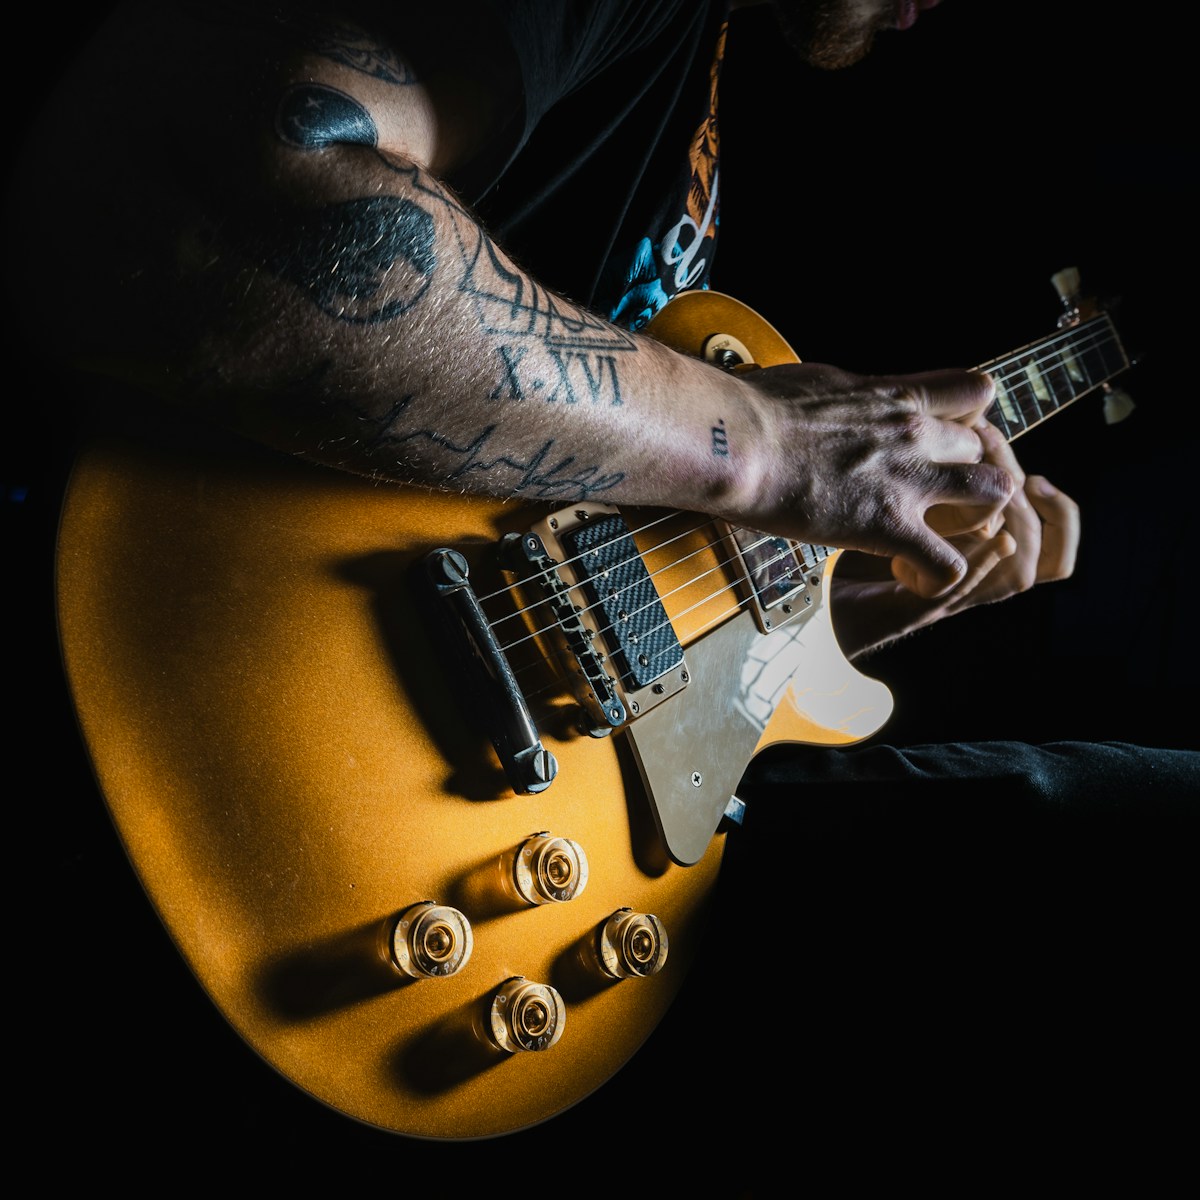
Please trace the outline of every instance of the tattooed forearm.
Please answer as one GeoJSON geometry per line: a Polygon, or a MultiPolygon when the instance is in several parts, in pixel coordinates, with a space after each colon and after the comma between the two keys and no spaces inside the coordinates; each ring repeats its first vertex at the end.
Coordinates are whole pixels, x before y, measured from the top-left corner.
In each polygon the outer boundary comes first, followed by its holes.
{"type": "Polygon", "coordinates": [[[299,326],[311,319],[311,336],[301,355],[292,357],[289,341],[271,342],[255,365],[271,362],[295,423],[281,439],[301,454],[368,475],[533,499],[580,500],[612,493],[628,483],[628,430],[614,441],[607,411],[627,408],[640,347],[636,337],[549,291],[508,259],[452,194],[419,167],[371,147],[341,146],[309,152],[337,121],[356,117],[337,92],[305,84],[292,90],[280,111],[276,132],[288,149],[280,151],[287,171],[341,192],[343,171],[354,180],[354,198],[313,207],[300,200],[253,215],[241,230],[253,262],[250,279],[297,308],[299,326]],[[310,353],[329,357],[330,366],[314,386],[293,387],[289,375],[311,363],[310,353]],[[544,419],[529,412],[528,400],[560,410],[544,419]]]}
{"type": "Polygon", "coordinates": [[[261,261],[270,271],[308,290],[316,304],[330,317],[356,324],[377,324],[405,314],[429,291],[437,272],[439,285],[469,302],[481,337],[505,339],[494,398],[521,396],[516,367],[525,351],[513,341],[541,343],[552,357],[524,386],[548,399],[573,403],[581,398],[623,404],[614,353],[635,350],[633,336],[587,311],[566,304],[503,261],[477,224],[448,191],[427,180],[416,166],[395,164],[378,154],[377,162],[402,180],[408,196],[380,195],[319,208],[289,210],[263,232],[261,261]]]}
{"type": "Polygon", "coordinates": [[[618,407],[623,403],[616,360],[613,355],[591,355],[584,352],[569,352],[549,347],[544,360],[550,371],[539,371],[536,365],[526,369],[524,380],[517,369],[530,347],[519,347],[503,344],[497,347],[501,362],[502,375],[500,381],[489,395],[489,400],[523,400],[535,394],[547,402],[577,403],[582,399],[618,407]]]}
{"type": "MultiPolygon", "coordinates": [[[[527,498],[583,501],[612,490],[628,478],[625,471],[604,472],[599,464],[580,465],[576,454],[555,455],[556,438],[547,439],[528,455],[494,449],[498,427],[494,422],[462,442],[411,419],[417,398],[409,392],[393,402],[382,413],[370,414],[360,408],[357,412],[358,434],[323,438],[317,457],[326,462],[340,445],[353,460],[365,453],[380,466],[372,473],[381,478],[421,480],[495,494],[519,495],[527,498]]],[[[328,417],[331,403],[317,400],[314,412],[328,417]]],[[[343,396],[337,405],[348,410],[352,407],[343,396]]]]}
{"type": "MultiPolygon", "coordinates": [[[[559,499],[582,501],[614,488],[627,477],[622,471],[603,474],[599,465],[579,466],[575,454],[553,459],[555,439],[548,439],[524,461],[509,452],[489,457],[486,452],[497,427],[489,424],[469,443],[461,446],[433,430],[422,429],[396,436],[394,442],[401,445],[416,440],[426,441],[460,460],[445,478],[446,483],[462,483],[477,475],[487,475],[486,491],[494,491],[499,479],[512,479],[511,494],[537,499],[559,499]]],[[[508,490],[507,481],[502,486],[508,490]]]]}

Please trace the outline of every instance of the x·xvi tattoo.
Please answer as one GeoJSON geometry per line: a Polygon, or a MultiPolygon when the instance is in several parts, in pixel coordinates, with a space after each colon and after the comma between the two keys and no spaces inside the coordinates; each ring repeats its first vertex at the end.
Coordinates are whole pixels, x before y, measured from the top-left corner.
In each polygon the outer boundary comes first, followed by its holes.
{"type": "Polygon", "coordinates": [[[504,344],[497,347],[503,371],[501,380],[488,396],[490,400],[507,399],[522,400],[535,393],[546,402],[561,401],[572,405],[583,399],[616,407],[623,404],[615,356],[609,354],[590,354],[585,351],[570,351],[547,347],[546,359],[538,357],[537,361],[549,369],[542,372],[536,367],[527,367],[524,381],[517,369],[529,350],[528,346],[516,347],[504,344]]]}
{"type": "Polygon", "coordinates": [[[729,455],[729,444],[724,419],[718,419],[718,425],[711,427],[712,445],[712,452],[714,456],[724,457],[729,455]]]}

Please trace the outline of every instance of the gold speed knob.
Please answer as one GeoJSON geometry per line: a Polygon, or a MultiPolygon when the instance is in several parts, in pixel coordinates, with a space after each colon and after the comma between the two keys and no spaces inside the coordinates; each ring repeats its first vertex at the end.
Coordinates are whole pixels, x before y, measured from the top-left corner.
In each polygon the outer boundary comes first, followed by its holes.
{"type": "Polygon", "coordinates": [[[491,1039],[498,1048],[511,1053],[544,1051],[552,1047],[560,1039],[565,1023],[565,1005],[559,993],[551,986],[528,981],[523,977],[514,977],[501,986],[493,997],[489,1011],[488,1029],[491,1039]]]}
{"type": "Polygon", "coordinates": [[[542,832],[529,838],[518,848],[513,863],[513,880],[518,892],[528,903],[536,905],[569,901],[579,895],[585,888],[588,878],[588,861],[582,846],[576,841],[542,832]]]}
{"type": "Polygon", "coordinates": [[[467,918],[457,909],[425,900],[406,909],[392,921],[388,943],[388,958],[398,970],[414,978],[436,978],[454,975],[466,965],[473,948],[473,934],[467,918]]]}
{"type": "Polygon", "coordinates": [[[598,930],[597,947],[600,966],[606,975],[616,979],[651,976],[661,970],[667,960],[668,940],[664,926],[657,916],[622,908],[613,913],[598,930]]]}

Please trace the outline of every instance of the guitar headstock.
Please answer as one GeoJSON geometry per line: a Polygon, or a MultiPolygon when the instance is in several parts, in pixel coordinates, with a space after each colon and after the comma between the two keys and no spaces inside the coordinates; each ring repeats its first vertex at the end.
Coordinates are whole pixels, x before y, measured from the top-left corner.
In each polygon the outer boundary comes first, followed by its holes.
{"type": "MultiPolygon", "coordinates": [[[[1056,290],[1063,305],[1064,311],[1058,322],[1059,328],[1071,327],[1108,310],[1108,306],[1099,302],[1093,297],[1082,295],[1081,276],[1077,267],[1065,267],[1053,275],[1051,281],[1056,290]]],[[[1128,417],[1136,406],[1126,390],[1106,381],[1102,386],[1105,393],[1104,412],[1106,424],[1116,424],[1128,417]]],[[[1131,358],[1130,366],[1134,365],[1131,358]]]]}

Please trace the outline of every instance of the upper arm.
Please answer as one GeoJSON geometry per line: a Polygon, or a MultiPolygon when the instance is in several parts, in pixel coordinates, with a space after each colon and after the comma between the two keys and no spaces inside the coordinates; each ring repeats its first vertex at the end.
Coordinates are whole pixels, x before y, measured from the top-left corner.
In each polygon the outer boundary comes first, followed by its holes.
{"type": "Polygon", "coordinates": [[[379,195],[404,182],[389,166],[420,166],[439,179],[471,162],[518,101],[505,56],[496,54],[482,75],[473,68],[479,40],[466,45],[442,27],[414,28],[401,47],[394,37],[328,15],[266,20],[230,4],[231,18],[186,16],[179,7],[138,3],[122,7],[81,58],[30,139],[30,153],[10,200],[16,223],[26,231],[18,285],[30,323],[69,357],[132,356],[146,347],[167,346],[194,320],[209,320],[239,287],[237,255],[259,229],[274,237],[280,211],[379,195]],[[455,85],[465,70],[477,92],[455,85]]]}
{"type": "Polygon", "coordinates": [[[491,147],[520,110],[520,93],[516,60],[500,31],[489,26],[472,4],[424,6],[416,15],[406,14],[402,31],[369,27],[330,17],[310,19],[287,27],[292,49],[282,63],[276,86],[275,130],[284,141],[313,146],[335,142],[370,143],[381,151],[419,165],[441,179],[461,171],[491,147]]]}

